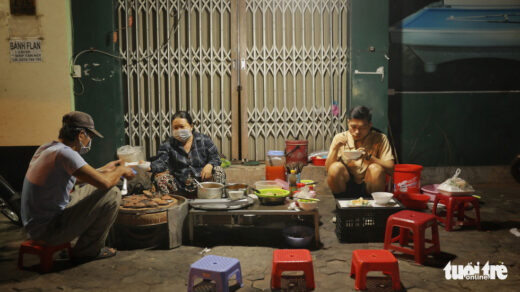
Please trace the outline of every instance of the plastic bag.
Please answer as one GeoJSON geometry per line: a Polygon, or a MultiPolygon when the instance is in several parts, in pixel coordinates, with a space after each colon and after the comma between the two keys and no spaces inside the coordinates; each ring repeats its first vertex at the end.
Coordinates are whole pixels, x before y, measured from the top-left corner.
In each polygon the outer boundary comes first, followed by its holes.
{"type": "Polygon", "coordinates": [[[312,157],[316,157],[326,159],[328,155],[328,151],[322,150],[323,151],[319,151],[311,153],[308,156],[308,161],[311,161],[312,159],[312,157]]]}
{"type": "Polygon", "coordinates": [[[474,192],[474,190],[472,186],[463,179],[459,178],[460,172],[461,174],[461,170],[462,169],[458,168],[455,173],[454,176],[448,179],[438,186],[437,190],[452,193],[467,193],[474,192]]]}

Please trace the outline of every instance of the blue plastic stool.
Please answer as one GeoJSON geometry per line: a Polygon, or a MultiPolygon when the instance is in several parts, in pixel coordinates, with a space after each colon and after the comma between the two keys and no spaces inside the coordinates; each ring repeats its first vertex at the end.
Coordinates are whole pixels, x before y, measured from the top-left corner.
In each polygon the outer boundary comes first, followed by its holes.
{"type": "Polygon", "coordinates": [[[229,291],[229,286],[228,282],[230,277],[236,274],[236,279],[242,288],[242,279],[240,263],[238,259],[212,255],[207,255],[191,265],[189,273],[188,288],[188,292],[192,291],[195,278],[199,277],[201,278],[215,281],[217,291],[220,292],[229,291]]]}

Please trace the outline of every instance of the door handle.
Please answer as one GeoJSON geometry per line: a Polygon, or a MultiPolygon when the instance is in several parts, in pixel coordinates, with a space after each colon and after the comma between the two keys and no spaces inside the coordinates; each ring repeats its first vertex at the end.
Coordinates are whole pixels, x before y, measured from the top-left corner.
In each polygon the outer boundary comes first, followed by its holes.
{"type": "Polygon", "coordinates": [[[381,82],[385,81],[384,80],[384,68],[385,67],[381,66],[377,68],[375,72],[366,72],[360,71],[356,69],[354,72],[355,75],[381,75],[381,82]]]}

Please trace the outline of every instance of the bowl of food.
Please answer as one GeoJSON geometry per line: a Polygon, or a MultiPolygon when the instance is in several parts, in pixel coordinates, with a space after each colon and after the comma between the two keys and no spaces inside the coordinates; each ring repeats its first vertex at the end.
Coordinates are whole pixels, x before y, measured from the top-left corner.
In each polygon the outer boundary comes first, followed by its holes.
{"type": "Polygon", "coordinates": [[[286,197],[291,193],[287,190],[280,189],[276,188],[272,188],[270,189],[260,189],[259,192],[261,193],[256,193],[261,203],[265,205],[269,205],[282,204],[285,200],[286,197]]]}
{"type": "Polygon", "coordinates": [[[316,209],[318,206],[319,199],[299,199],[297,200],[298,204],[299,208],[300,208],[305,211],[310,211],[316,209]]]}
{"type": "Polygon", "coordinates": [[[305,184],[306,185],[315,185],[316,183],[312,180],[305,179],[301,179],[300,182],[301,183],[305,184]]]}
{"type": "Polygon", "coordinates": [[[393,193],[385,192],[373,192],[375,193],[371,193],[372,197],[377,205],[385,205],[389,203],[389,202],[393,197],[393,193]]]}
{"type": "Polygon", "coordinates": [[[283,229],[282,233],[285,240],[288,245],[295,248],[302,248],[308,246],[312,240],[314,235],[314,231],[312,227],[301,225],[297,225],[293,226],[290,226],[283,229]]]}
{"type": "Polygon", "coordinates": [[[345,150],[343,153],[343,157],[348,160],[355,160],[359,159],[362,155],[362,153],[361,151],[353,150],[345,150]]]}

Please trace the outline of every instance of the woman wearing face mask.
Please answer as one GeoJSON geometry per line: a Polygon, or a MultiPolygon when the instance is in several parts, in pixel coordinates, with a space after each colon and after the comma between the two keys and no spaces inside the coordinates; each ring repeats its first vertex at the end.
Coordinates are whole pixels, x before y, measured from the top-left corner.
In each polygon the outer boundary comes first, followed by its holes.
{"type": "Polygon", "coordinates": [[[151,164],[151,170],[154,174],[156,185],[158,189],[161,193],[172,193],[179,190],[190,198],[195,189],[195,185],[192,181],[193,178],[202,181],[213,181],[225,184],[225,173],[220,166],[221,162],[217,147],[207,135],[194,131],[193,121],[189,113],[185,111],[178,111],[172,118],[172,136],[160,145],[156,158],[151,164]]]}

